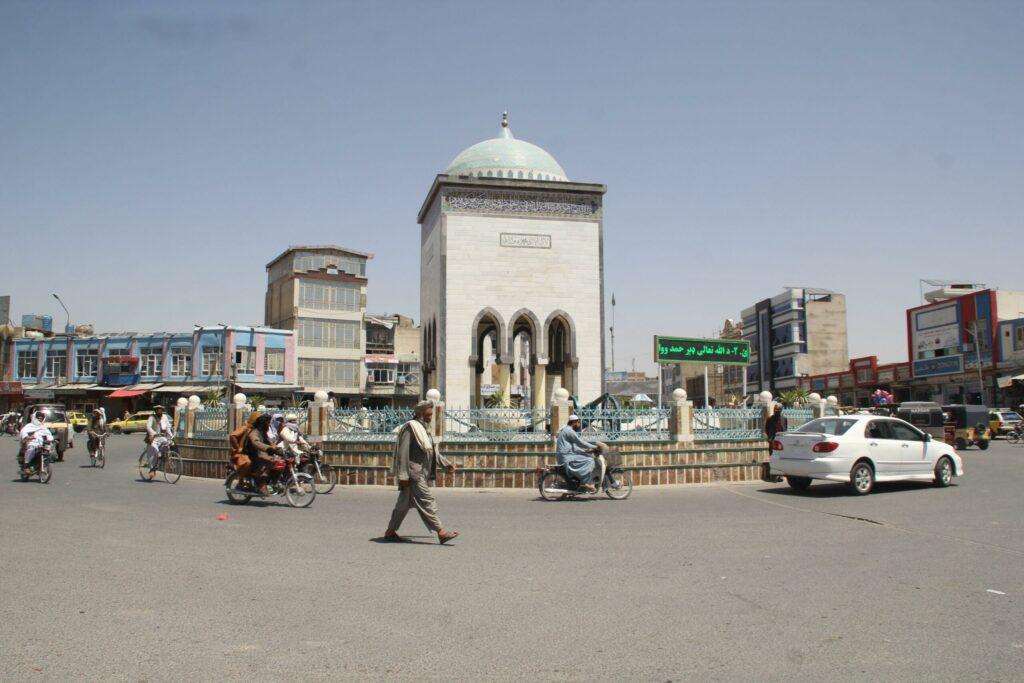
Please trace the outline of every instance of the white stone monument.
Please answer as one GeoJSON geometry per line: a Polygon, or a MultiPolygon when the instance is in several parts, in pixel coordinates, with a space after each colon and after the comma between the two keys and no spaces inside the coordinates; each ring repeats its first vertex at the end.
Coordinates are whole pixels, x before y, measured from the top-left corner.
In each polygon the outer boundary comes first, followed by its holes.
{"type": "Polygon", "coordinates": [[[603,393],[604,348],[602,202],[606,186],[571,182],[557,161],[541,148],[513,137],[505,115],[499,136],[467,148],[435,179],[417,217],[421,228],[421,310],[423,387],[437,387],[452,408],[481,406],[488,395],[506,401],[516,391],[533,407],[547,407],[555,388],[565,388],[583,404],[603,393]]]}

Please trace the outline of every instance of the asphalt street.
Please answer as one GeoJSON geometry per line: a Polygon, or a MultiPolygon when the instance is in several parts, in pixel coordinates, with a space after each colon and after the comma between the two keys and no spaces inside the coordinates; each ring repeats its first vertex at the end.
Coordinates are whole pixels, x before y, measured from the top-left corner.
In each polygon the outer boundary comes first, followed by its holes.
{"type": "Polygon", "coordinates": [[[2,539],[0,574],[0,681],[112,680],[514,680],[1021,680],[1024,673],[1024,450],[1000,442],[986,452],[964,451],[966,475],[948,490],[917,484],[882,485],[869,497],[852,497],[841,486],[816,484],[803,496],[765,483],[637,489],[628,501],[541,502],[534,491],[440,490],[437,497],[443,521],[463,535],[450,545],[438,546],[413,513],[402,527],[417,543],[380,543],[396,491],[372,487],[339,487],[304,510],[291,509],[282,498],[242,507],[227,504],[219,481],[184,478],[176,485],[140,482],[135,467],[141,437],[112,437],[107,469],[88,468],[82,442],[59,464],[49,486],[15,480],[15,441],[0,439],[2,539]]]}

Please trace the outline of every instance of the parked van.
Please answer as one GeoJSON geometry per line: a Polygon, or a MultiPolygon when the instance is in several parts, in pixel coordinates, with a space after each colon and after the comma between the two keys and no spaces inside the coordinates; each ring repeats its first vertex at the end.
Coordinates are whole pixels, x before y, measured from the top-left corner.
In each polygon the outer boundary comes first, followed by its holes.
{"type": "Polygon", "coordinates": [[[941,406],[934,402],[917,401],[901,403],[892,415],[897,418],[904,420],[924,432],[929,434],[935,439],[940,441],[944,440],[944,426],[946,419],[945,414],[941,406]]]}

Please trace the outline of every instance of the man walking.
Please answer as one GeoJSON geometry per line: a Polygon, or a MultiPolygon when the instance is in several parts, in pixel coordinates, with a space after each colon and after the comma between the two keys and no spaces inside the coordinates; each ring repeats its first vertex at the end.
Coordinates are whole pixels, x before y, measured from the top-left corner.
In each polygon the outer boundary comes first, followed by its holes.
{"type": "Polygon", "coordinates": [[[432,401],[422,401],[415,406],[414,419],[403,425],[398,434],[390,473],[397,479],[399,495],[384,537],[388,541],[404,541],[397,532],[410,508],[415,507],[424,523],[430,530],[437,533],[439,542],[443,544],[459,535],[459,531],[445,531],[437,515],[436,502],[427,482],[436,477],[436,469],[439,465],[454,473],[455,465],[449,462],[439,451],[428,429],[433,417],[434,409],[432,401]]]}

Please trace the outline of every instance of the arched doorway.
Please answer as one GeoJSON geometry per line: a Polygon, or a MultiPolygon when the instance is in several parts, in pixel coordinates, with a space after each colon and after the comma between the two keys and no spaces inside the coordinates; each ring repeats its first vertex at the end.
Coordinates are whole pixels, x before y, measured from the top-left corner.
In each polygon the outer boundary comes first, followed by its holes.
{"type": "Polygon", "coordinates": [[[503,350],[507,349],[506,328],[504,320],[493,308],[486,308],[477,315],[472,326],[472,354],[469,360],[472,375],[470,403],[473,407],[483,407],[488,396],[483,391],[483,385],[499,385],[498,393],[503,395],[503,404],[507,405],[509,396],[509,368],[503,361],[503,350]]]}
{"type": "Polygon", "coordinates": [[[523,408],[541,408],[547,405],[545,389],[545,371],[546,359],[544,358],[543,329],[537,316],[529,309],[521,309],[512,316],[509,325],[509,348],[506,358],[511,365],[512,404],[523,408]]]}
{"type": "Polygon", "coordinates": [[[555,311],[548,318],[545,324],[545,330],[546,348],[548,360],[547,367],[547,378],[545,392],[548,397],[558,386],[567,389],[572,396],[578,396],[578,389],[576,379],[576,371],[577,361],[575,351],[575,330],[572,318],[563,311],[555,311]]]}

